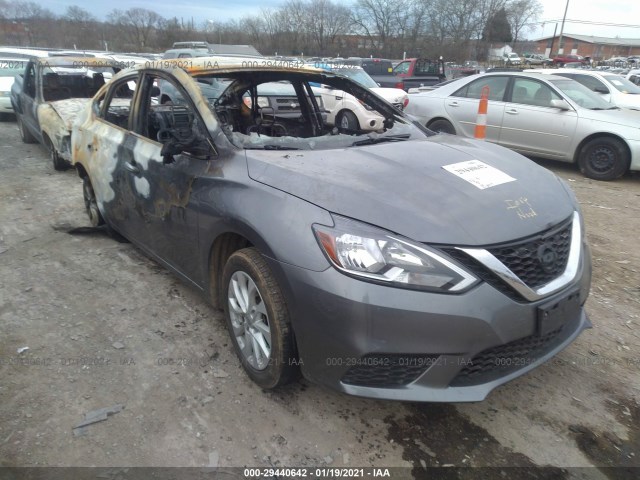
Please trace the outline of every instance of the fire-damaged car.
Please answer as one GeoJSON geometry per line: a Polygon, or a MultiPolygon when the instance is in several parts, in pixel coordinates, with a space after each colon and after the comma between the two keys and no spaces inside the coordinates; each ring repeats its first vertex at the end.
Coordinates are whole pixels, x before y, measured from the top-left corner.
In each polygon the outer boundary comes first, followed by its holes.
{"type": "Polygon", "coordinates": [[[365,87],[341,75],[309,67],[293,68],[250,63],[223,66],[205,58],[186,64],[163,63],[120,73],[101,89],[75,120],[72,139],[73,162],[83,180],[84,201],[91,223],[119,233],[202,292],[224,313],[232,344],[248,376],[262,388],[273,388],[293,380],[300,370],[308,379],[353,395],[410,401],[475,401],[483,399],[492,389],[542,364],[569,345],[590,323],[583,308],[590,287],[591,261],[579,204],[565,181],[520,155],[494,144],[430,132],[365,87]],[[323,84],[352,95],[385,119],[381,128],[373,132],[325,124],[312,84],[323,84]],[[261,84],[286,82],[296,95],[301,114],[293,118],[277,117],[273,106],[259,101],[261,84]],[[213,103],[202,94],[198,79],[226,79],[227,87],[213,103]],[[170,82],[182,98],[167,105],[158,101],[160,81],[170,82]],[[119,94],[121,87],[134,83],[133,97],[124,99],[119,94]]]}
{"type": "Polygon", "coordinates": [[[137,62],[133,60],[121,61],[105,58],[57,56],[51,57],[34,58],[27,63],[23,73],[17,76],[11,89],[11,100],[22,140],[26,143],[41,142],[48,150],[55,170],[64,170],[71,165],[70,137],[72,125],[76,115],[83,107],[110,78],[121,69],[134,66],[137,62]]]}

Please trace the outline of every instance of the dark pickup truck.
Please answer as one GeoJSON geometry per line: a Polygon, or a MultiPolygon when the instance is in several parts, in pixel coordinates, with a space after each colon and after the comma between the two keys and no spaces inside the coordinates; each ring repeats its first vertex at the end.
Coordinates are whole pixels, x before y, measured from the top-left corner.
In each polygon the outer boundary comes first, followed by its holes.
{"type": "Polygon", "coordinates": [[[400,62],[393,70],[393,74],[398,78],[403,80],[403,88],[406,92],[411,88],[415,88],[434,85],[442,82],[446,80],[443,60],[434,61],[424,58],[411,58],[400,62]]]}
{"type": "Polygon", "coordinates": [[[434,85],[446,80],[444,69],[444,63],[440,60],[435,62],[427,59],[419,58],[414,58],[403,60],[394,68],[391,60],[375,58],[365,58],[351,59],[341,60],[340,63],[346,65],[354,65],[362,67],[373,79],[381,87],[402,89],[407,91],[411,88],[434,85]]]}
{"type": "Polygon", "coordinates": [[[339,65],[335,65],[334,68],[338,68],[342,65],[355,65],[363,68],[368,75],[372,77],[375,82],[381,87],[388,88],[392,88],[405,89],[403,79],[396,76],[391,60],[375,58],[362,58],[354,59],[350,58],[345,60],[340,60],[339,65]]]}
{"type": "Polygon", "coordinates": [[[58,56],[31,59],[26,65],[24,73],[17,75],[11,89],[11,100],[22,140],[26,143],[41,142],[48,150],[55,170],[64,170],[70,166],[71,157],[70,140],[72,124],[77,114],[111,76],[123,68],[134,66],[111,59],[58,56]]]}

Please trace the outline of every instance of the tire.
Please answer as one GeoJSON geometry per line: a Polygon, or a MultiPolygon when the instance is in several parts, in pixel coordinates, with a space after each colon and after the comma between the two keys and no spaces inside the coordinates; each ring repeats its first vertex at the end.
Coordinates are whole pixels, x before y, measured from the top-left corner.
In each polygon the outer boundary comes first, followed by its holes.
{"type": "Polygon", "coordinates": [[[83,178],[83,195],[86,211],[89,217],[90,223],[92,227],[96,227],[106,224],[98,208],[94,190],[88,175],[83,178]]]}
{"type": "Polygon", "coordinates": [[[22,141],[27,144],[32,144],[37,142],[36,138],[34,137],[24,124],[22,120],[21,115],[16,114],[16,120],[22,141]]]}
{"type": "Polygon", "coordinates": [[[296,378],[298,372],[293,335],[288,312],[281,290],[262,255],[254,248],[246,248],[234,252],[229,258],[223,270],[222,287],[225,297],[224,306],[226,323],[236,352],[248,376],[259,386],[266,389],[271,389],[290,382],[296,378]]]}
{"type": "Polygon", "coordinates": [[[59,155],[54,146],[51,140],[45,135],[43,136],[45,144],[48,151],[50,159],[52,163],[55,170],[60,171],[64,171],[70,168],[70,164],[59,155]]]}
{"type": "Polygon", "coordinates": [[[457,135],[454,127],[449,121],[442,119],[432,121],[427,127],[431,130],[438,133],[445,133],[453,135],[457,135]]]}
{"type": "Polygon", "coordinates": [[[580,151],[578,161],[581,172],[589,178],[605,181],[612,180],[620,177],[628,170],[630,163],[630,156],[625,144],[621,140],[610,137],[600,137],[591,140],[584,145],[580,151]]]}
{"type": "Polygon", "coordinates": [[[348,110],[344,110],[338,114],[336,121],[336,125],[341,129],[346,130],[350,130],[355,131],[360,130],[359,122],[355,114],[348,110]]]}

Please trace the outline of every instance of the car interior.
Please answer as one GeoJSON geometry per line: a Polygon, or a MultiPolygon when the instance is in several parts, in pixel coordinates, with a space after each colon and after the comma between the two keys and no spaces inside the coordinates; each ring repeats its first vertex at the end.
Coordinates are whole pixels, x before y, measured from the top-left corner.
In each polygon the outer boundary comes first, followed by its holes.
{"type": "MultiPolygon", "coordinates": [[[[233,82],[218,99],[215,103],[215,110],[227,130],[247,135],[255,134],[276,137],[290,136],[305,138],[319,136],[332,130],[325,124],[318,99],[309,82],[295,81],[290,83],[297,98],[286,100],[296,106],[295,110],[300,110],[300,116],[294,117],[278,115],[272,106],[262,106],[259,101],[258,86],[263,83],[269,83],[241,79],[233,82]]],[[[286,111],[288,105],[283,107],[286,111]]],[[[275,107],[280,110],[280,106],[275,107]]]]}
{"type": "Polygon", "coordinates": [[[78,74],[74,73],[64,73],[50,72],[43,75],[42,79],[43,87],[43,96],[45,101],[54,101],[72,98],[92,98],[105,83],[105,79],[103,73],[97,72],[90,74],[83,72],[78,74]]]}

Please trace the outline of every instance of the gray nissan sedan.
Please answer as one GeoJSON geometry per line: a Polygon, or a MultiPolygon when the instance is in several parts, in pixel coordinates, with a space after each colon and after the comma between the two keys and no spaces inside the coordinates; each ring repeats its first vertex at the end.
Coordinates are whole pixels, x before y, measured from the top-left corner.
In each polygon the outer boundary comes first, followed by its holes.
{"type": "Polygon", "coordinates": [[[383,399],[454,402],[483,400],[492,389],[537,367],[569,345],[590,324],[583,307],[590,289],[591,261],[579,205],[569,187],[555,175],[518,154],[498,145],[430,132],[367,89],[341,75],[311,68],[217,58],[160,61],[120,73],[101,89],[75,122],[72,139],[73,161],[83,182],[84,202],[91,224],[121,235],[204,293],[216,307],[223,309],[233,346],[248,376],[262,388],[273,388],[296,379],[299,372],[310,380],[350,394],[383,399]],[[371,132],[328,126],[311,85],[318,83],[356,96],[363,105],[385,118],[382,130],[371,132]],[[298,96],[295,105],[265,106],[258,101],[259,86],[270,81],[291,85],[298,96]],[[197,82],[212,80],[229,84],[215,102],[204,98],[197,82]],[[168,105],[158,101],[160,82],[170,82],[182,98],[168,105]],[[298,118],[278,114],[288,108],[300,110],[298,118]],[[123,85],[134,86],[133,97],[121,95],[123,85]]]}

